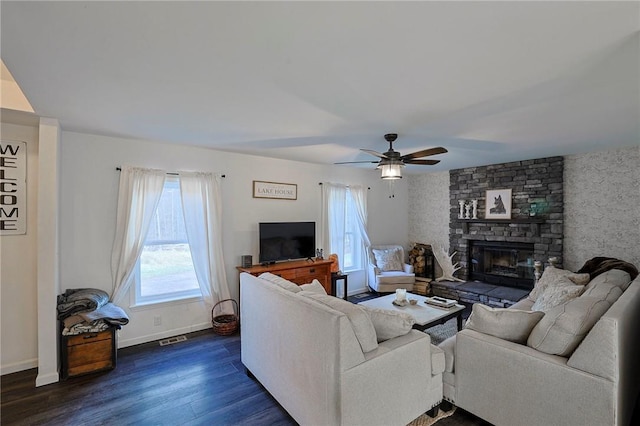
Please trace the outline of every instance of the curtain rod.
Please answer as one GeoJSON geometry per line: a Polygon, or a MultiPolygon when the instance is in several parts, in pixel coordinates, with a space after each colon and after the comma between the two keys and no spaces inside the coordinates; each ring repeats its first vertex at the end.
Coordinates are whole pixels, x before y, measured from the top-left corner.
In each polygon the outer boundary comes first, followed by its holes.
{"type": "MultiPolygon", "coordinates": [[[[165,174],[170,175],[179,176],[179,173],[176,173],[168,172],[165,174]]],[[[121,167],[116,167],[117,172],[122,170],[121,167]]],[[[226,178],[226,175],[224,174],[221,175],[222,178],[226,178]]]]}
{"type": "MultiPolygon", "coordinates": [[[[323,182],[319,182],[319,185],[323,185],[323,182]]],[[[369,190],[372,188],[368,187],[366,188],[369,190]]],[[[347,187],[349,187],[349,185],[344,185],[347,187]]]]}

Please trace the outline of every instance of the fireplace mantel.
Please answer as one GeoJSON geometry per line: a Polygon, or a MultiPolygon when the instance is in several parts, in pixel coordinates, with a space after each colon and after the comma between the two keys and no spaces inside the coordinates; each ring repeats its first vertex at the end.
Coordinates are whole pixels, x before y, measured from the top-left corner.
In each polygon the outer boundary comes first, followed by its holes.
{"type": "Polygon", "coordinates": [[[519,219],[459,219],[453,222],[462,224],[462,229],[465,234],[469,232],[468,229],[470,223],[489,223],[504,224],[527,225],[531,225],[531,231],[534,236],[538,236],[540,224],[545,223],[547,219],[539,218],[531,218],[519,219]]]}

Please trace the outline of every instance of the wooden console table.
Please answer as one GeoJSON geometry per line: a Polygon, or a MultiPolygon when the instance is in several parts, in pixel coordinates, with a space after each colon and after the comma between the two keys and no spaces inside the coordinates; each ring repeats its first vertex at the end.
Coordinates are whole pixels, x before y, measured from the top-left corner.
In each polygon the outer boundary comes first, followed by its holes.
{"type": "Polygon", "coordinates": [[[268,272],[282,277],[299,285],[311,283],[315,278],[321,283],[327,293],[336,295],[332,293],[331,266],[333,262],[330,260],[317,260],[307,260],[289,261],[277,263],[270,265],[256,265],[246,268],[238,266],[236,269],[241,272],[246,272],[252,275],[258,276],[263,273],[268,272]]]}

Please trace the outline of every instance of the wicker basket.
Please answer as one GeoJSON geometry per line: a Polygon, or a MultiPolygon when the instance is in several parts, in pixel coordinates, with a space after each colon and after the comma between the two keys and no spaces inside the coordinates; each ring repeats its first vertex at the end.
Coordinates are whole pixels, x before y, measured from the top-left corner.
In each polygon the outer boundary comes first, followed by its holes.
{"type": "Polygon", "coordinates": [[[235,333],[238,329],[239,323],[239,319],[237,302],[233,299],[224,299],[215,304],[212,310],[212,320],[213,330],[216,334],[223,335],[230,335],[235,333]],[[229,301],[233,302],[235,314],[228,314],[214,315],[216,307],[222,303],[229,301]]]}

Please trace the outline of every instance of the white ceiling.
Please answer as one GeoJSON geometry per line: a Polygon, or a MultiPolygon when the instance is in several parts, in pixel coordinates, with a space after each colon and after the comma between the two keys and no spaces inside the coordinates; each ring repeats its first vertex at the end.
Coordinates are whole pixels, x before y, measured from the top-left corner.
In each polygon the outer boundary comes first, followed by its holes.
{"type": "Polygon", "coordinates": [[[407,173],[433,171],[633,145],[640,143],[640,2],[102,2],[1,2],[1,56],[38,115],[57,118],[66,130],[200,146],[317,163],[376,159],[358,148],[386,151],[385,132],[400,134],[394,148],[404,154],[438,145],[449,149],[438,166],[407,166],[407,173]]]}

